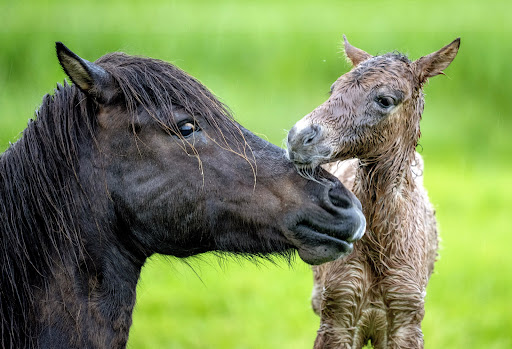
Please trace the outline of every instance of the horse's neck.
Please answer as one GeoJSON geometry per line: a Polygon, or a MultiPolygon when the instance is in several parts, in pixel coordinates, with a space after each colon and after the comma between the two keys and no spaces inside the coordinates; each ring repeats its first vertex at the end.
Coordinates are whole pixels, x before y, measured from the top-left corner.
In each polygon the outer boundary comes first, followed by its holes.
{"type": "MultiPolygon", "coordinates": [[[[98,196],[102,189],[101,180],[96,183],[83,183],[87,186],[85,195],[95,202],[91,203],[95,208],[81,225],[82,243],[81,250],[67,259],[64,276],[60,278],[56,272],[46,296],[54,302],[42,305],[43,312],[47,306],[56,319],[49,319],[48,323],[65,323],[76,332],[61,332],[62,335],[76,347],[99,348],[125,348],[128,338],[136,296],[136,287],[140,273],[146,257],[142,255],[134,255],[131,251],[132,247],[121,241],[118,237],[128,233],[119,224],[113,210],[112,203],[98,196]]],[[[92,178],[97,178],[101,175],[96,173],[92,178]]],[[[88,168],[95,166],[81,166],[88,168]]]]}
{"type": "MultiPolygon", "coordinates": [[[[24,151],[26,140],[22,138],[9,150],[0,157],[0,179],[3,215],[0,220],[10,227],[2,226],[2,239],[6,237],[6,229],[17,234],[11,241],[11,250],[17,248],[22,252],[1,250],[15,270],[10,272],[18,275],[9,279],[14,283],[4,289],[6,293],[11,290],[17,292],[1,301],[12,302],[17,322],[9,328],[4,327],[7,323],[2,323],[2,333],[21,333],[10,343],[15,347],[29,347],[33,346],[57,348],[81,347],[88,348],[125,348],[135,300],[136,284],[144,260],[134,258],[114,236],[115,218],[106,216],[107,206],[91,211],[92,199],[97,207],[99,201],[108,206],[108,198],[88,197],[83,191],[101,193],[102,181],[78,183],[75,177],[61,181],[69,187],[58,186],[52,191],[40,191],[48,196],[38,194],[34,186],[43,185],[52,180],[41,174],[34,179],[33,160],[25,162],[27,155],[24,151]],[[73,197],[65,197],[65,190],[73,192],[73,197]],[[32,339],[22,339],[23,332],[32,339]],[[14,205],[15,201],[25,206],[14,205]],[[69,186],[77,186],[73,191],[69,186]]],[[[2,307],[4,317],[13,317],[11,313],[5,313],[6,307],[2,307]]],[[[82,176],[86,178],[98,178],[94,176],[82,176]]],[[[61,171],[63,177],[68,175],[61,171]]]]}
{"type": "Polygon", "coordinates": [[[40,320],[44,328],[39,343],[48,343],[58,338],[63,347],[111,348],[124,348],[127,342],[135,300],[137,279],[140,273],[140,266],[134,264],[128,259],[120,255],[115,246],[110,246],[108,251],[103,251],[101,260],[92,261],[87,259],[88,251],[84,259],[78,263],[72,261],[64,262],[65,266],[56,266],[57,270],[52,273],[55,277],[48,284],[38,297],[43,300],[39,304],[40,320]]]}

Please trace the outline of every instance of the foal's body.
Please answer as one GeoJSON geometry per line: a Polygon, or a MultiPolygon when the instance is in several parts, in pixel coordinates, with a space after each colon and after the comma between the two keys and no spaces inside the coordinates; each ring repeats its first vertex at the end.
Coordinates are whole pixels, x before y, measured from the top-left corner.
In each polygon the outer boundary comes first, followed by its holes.
{"type": "Polygon", "coordinates": [[[428,78],[440,74],[451,63],[458,51],[459,39],[438,51],[412,62],[404,55],[392,53],[374,57],[352,46],[345,39],[345,52],[355,68],[343,75],[332,85],[330,98],[297,123],[288,135],[289,156],[303,173],[322,164],[337,160],[347,160],[328,167],[360,198],[368,224],[366,233],[350,255],[340,260],[314,267],[315,281],[313,296],[313,308],[322,318],[314,348],[362,348],[370,339],[375,348],[423,348],[421,324],[424,314],[424,301],[427,283],[432,272],[437,253],[438,241],[434,212],[422,183],[423,161],[415,151],[420,134],[420,121],[424,103],[422,87],[428,78]]]}
{"type": "MultiPolygon", "coordinates": [[[[319,330],[315,348],[362,348],[370,338],[374,348],[421,348],[422,344],[421,322],[423,318],[425,290],[436,259],[438,244],[435,215],[422,182],[423,165],[420,155],[413,152],[408,159],[409,163],[392,175],[386,170],[360,164],[358,159],[325,165],[363,202],[363,211],[369,222],[365,236],[355,245],[354,252],[341,261],[313,267],[315,280],[312,301],[315,312],[322,317],[322,324],[319,330]]],[[[394,159],[382,159],[384,163],[394,159]]]]}

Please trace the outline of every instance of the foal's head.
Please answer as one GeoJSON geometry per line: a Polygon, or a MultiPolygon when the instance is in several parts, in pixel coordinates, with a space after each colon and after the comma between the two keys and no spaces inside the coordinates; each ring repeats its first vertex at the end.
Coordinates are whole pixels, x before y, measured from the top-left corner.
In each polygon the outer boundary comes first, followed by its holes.
{"type": "Polygon", "coordinates": [[[378,159],[385,154],[394,154],[415,149],[420,133],[419,124],[424,103],[422,87],[428,78],[442,74],[458,53],[460,38],[437,51],[412,62],[405,56],[399,53],[389,53],[378,56],[373,56],[349,44],[344,36],[346,55],[353,65],[353,69],[340,77],[332,84],[328,100],[297,122],[288,135],[288,150],[290,159],[299,167],[311,168],[323,163],[355,157],[364,160],[378,159]]]}

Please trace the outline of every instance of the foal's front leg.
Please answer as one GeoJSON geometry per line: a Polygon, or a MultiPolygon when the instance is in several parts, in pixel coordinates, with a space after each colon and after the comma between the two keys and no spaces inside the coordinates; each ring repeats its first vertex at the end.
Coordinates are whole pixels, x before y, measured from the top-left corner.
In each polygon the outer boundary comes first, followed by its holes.
{"type": "Polygon", "coordinates": [[[421,285],[422,283],[411,279],[407,277],[407,273],[403,270],[398,269],[384,280],[382,284],[384,292],[384,301],[388,309],[388,339],[387,348],[414,349],[422,349],[424,346],[423,334],[421,328],[421,322],[425,313],[424,308],[425,286],[421,285]]]}
{"type": "Polygon", "coordinates": [[[314,347],[316,349],[341,348],[345,349],[360,348],[364,345],[367,338],[367,334],[360,331],[358,324],[361,319],[363,310],[366,307],[368,291],[370,280],[370,274],[368,265],[355,256],[349,256],[348,259],[334,262],[328,264],[328,269],[325,275],[325,286],[321,294],[321,302],[320,309],[321,325],[318,332],[314,347]]]}

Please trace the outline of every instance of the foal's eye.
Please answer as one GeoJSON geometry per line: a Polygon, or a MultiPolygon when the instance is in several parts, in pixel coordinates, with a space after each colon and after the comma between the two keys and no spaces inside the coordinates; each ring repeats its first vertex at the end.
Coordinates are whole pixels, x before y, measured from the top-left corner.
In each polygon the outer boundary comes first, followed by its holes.
{"type": "Polygon", "coordinates": [[[388,96],[379,96],[376,98],[376,102],[380,105],[379,106],[385,109],[389,108],[396,105],[396,101],[392,97],[388,96]]]}
{"type": "Polygon", "coordinates": [[[196,124],[189,122],[188,122],[181,124],[178,128],[180,133],[183,137],[187,137],[189,136],[198,129],[197,125],[194,125],[196,124]]]}

